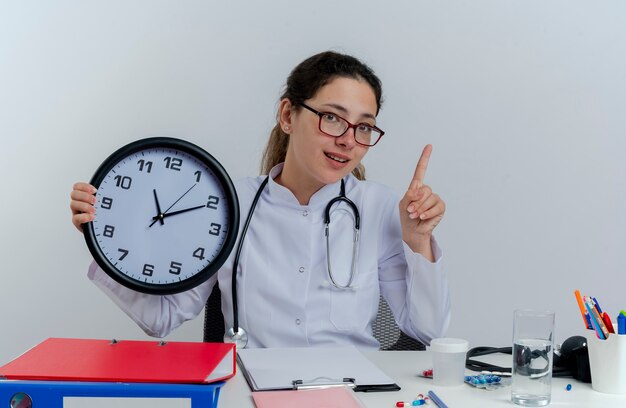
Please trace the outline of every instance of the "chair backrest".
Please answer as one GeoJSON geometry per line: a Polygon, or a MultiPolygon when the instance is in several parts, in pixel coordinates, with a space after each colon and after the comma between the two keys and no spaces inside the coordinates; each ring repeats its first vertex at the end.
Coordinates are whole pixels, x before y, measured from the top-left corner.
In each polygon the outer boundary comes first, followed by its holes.
{"type": "Polygon", "coordinates": [[[205,342],[223,342],[223,338],[225,333],[225,328],[224,319],[221,307],[221,291],[216,283],[206,303],[205,308],[203,340],[205,342]]]}
{"type": "Polygon", "coordinates": [[[380,344],[380,350],[425,350],[424,344],[410,337],[400,330],[395,321],[392,311],[384,298],[380,296],[377,316],[373,324],[373,334],[380,344]]]}
{"type": "MultiPolygon", "coordinates": [[[[411,338],[401,331],[396,324],[392,313],[386,301],[381,296],[379,300],[379,310],[375,321],[373,325],[373,332],[374,336],[380,343],[380,350],[424,350],[425,346],[420,342],[411,338]]],[[[224,319],[221,308],[221,293],[218,285],[215,285],[209,297],[205,307],[203,342],[223,342],[223,338],[225,331],[224,319]]]]}

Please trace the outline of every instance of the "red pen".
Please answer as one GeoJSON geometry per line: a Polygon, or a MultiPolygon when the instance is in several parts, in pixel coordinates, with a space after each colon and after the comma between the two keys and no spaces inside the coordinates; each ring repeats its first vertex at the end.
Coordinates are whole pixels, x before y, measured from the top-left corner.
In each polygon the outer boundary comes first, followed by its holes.
{"type": "Polygon", "coordinates": [[[602,318],[609,333],[615,333],[614,328],[611,321],[610,317],[607,312],[605,312],[602,314],[602,318]]]}

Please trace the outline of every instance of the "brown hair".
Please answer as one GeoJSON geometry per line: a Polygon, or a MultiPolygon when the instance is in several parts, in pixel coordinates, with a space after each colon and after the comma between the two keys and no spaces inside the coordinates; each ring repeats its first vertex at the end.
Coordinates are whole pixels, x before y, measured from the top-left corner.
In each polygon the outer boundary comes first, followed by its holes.
{"type": "MultiPolygon", "coordinates": [[[[330,51],[326,51],[310,57],[294,68],[287,79],[285,90],[280,99],[289,99],[295,109],[299,109],[299,104],[313,97],[319,89],[336,77],[344,77],[365,80],[371,87],[375,94],[377,106],[376,115],[380,111],[382,100],[382,87],[381,82],[372,69],[357,59],[351,56],[330,51]]],[[[261,174],[267,174],[278,163],[284,162],[289,141],[289,136],[281,128],[278,122],[271,132],[261,160],[261,174]]],[[[361,180],[365,179],[365,168],[361,162],[353,171],[354,176],[361,180]]]]}

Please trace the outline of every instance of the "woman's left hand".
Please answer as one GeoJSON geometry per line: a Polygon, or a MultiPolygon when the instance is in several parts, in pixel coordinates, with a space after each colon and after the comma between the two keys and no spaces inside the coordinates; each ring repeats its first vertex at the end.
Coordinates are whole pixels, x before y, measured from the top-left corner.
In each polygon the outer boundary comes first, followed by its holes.
{"type": "Polygon", "coordinates": [[[414,252],[418,252],[431,261],[434,261],[431,245],[431,236],[433,231],[442,219],[445,212],[445,202],[436,194],[432,190],[429,186],[423,183],[432,149],[432,145],[428,144],[425,147],[418,161],[413,178],[406,193],[400,202],[400,215],[402,230],[402,238],[414,252]]]}

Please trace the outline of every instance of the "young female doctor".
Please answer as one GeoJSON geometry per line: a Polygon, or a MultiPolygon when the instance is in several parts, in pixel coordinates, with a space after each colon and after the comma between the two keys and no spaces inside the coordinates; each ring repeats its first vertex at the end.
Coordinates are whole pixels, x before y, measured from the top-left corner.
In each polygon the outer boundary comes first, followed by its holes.
{"type": "MultiPolygon", "coordinates": [[[[353,57],[333,52],[324,52],[306,59],[291,72],[279,105],[276,127],[272,131],[262,161],[262,176],[244,179],[235,183],[243,219],[253,212],[236,267],[237,326],[247,334],[247,347],[290,347],[352,344],[362,348],[378,348],[379,344],[372,334],[372,324],[376,316],[380,293],[386,299],[401,330],[426,344],[446,331],[450,317],[447,281],[441,266],[441,252],[431,234],[444,215],[445,203],[423,182],[432,148],[429,144],[424,148],[406,192],[401,200],[387,187],[364,179],[362,160],[369,148],[379,142],[384,133],[375,122],[381,106],[382,91],[380,81],[370,68],[353,57]],[[355,220],[360,222],[359,239],[355,246],[355,220]],[[328,239],[325,234],[325,218],[330,218],[328,239]]],[[[135,292],[116,283],[93,262],[87,275],[150,336],[163,337],[185,321],[196,317],[202,310],[215,283],[221,288],[225,327],[231,328],[235,319],[231,287],[235,255],[235,250],[218,273],[197,288],[175,295],[159,296],[135,292]]],[[[95,188],[87,183],[76,183],[71,194],[72,222],[81,231],[81,224],[94,219],[95,188]]]]}

